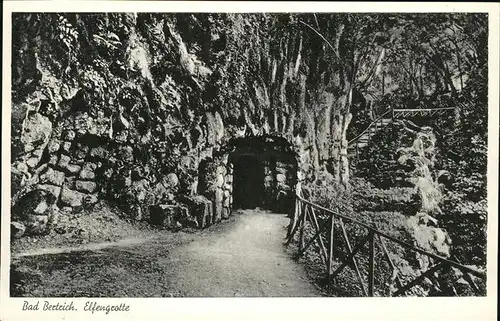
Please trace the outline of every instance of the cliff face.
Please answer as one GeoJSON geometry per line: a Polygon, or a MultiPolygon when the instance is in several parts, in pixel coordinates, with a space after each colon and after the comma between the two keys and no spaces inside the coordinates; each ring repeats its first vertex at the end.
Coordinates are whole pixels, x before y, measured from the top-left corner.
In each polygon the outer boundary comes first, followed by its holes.
{"type": "Polygon", "coordinates": [[[303,185],[315,181],[318,172],[337,152],[328,138],[346,124],[341,117],[334,118],[337,102],[346,98],[328,91],[317,65],[321,60],[322,45],[315,41],[304,42],[302,34],[287,26],[292,23],[288,15],[142,14],[17,14],[13,15],[12,82],[12,221],[24,222],[30,232],[42,232],[57,224],[58,215],[91,206],[100,199],[116,200],[133,218],[168,227],[191,226],[204,227],[229,216],[233,202],[233,174],[235,155],[244,150],[245,139],[269,140],[263,152],[286,155],[287,162],[265,160],[266,181],[274,187],[273,197],[277,198],[281,191],[288,197],[303,185]]]}

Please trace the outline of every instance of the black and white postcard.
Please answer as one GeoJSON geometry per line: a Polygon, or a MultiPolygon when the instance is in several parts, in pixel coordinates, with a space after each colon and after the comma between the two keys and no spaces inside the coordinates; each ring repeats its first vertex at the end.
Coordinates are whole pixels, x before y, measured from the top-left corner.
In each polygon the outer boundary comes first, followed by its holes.
{"type": "Polygon", "coordinates": [[[2,320],[79,319],[263,319],[430,320],[494,320],[497,295],[498,91],[498,51],[499,5],[482,3],[376,3],[101,1],[7,1],[4,6],[2,141],[2,320]]]}

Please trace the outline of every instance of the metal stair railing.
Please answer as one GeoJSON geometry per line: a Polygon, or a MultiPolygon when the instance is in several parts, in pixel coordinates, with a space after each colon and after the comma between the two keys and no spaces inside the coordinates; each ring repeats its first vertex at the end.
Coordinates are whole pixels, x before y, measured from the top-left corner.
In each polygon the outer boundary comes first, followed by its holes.
{"type": "Polygon", "coordinates": [[[375,119],[369,126],[358,135],[354,138],[349,141],[348,140],[348,145],[350,145],[354,142],[355,142],[367,132],[371,129],[373,125],[377,125],[380,122],[381,127],[383,125],[382,121],[386,115],[392,113],[392,108],[390,108],[380,116],[375,119]]]}
{"type": "MultiPolygon", "coordinates": [[[[348,148],[352,148],[354,144],[356,152],[356,159],[358,159],[359,155],[359,139],[369,131],[375,124],[375,128],[378,128],[379,121],[380,123],[380,127],[384,126],[383,125],[383,120],[385,116],[389,114],[393,115],[393,108],[389,107],[386,111],[379,116],[373,121],[369,124],[369,126],[358,135],[354,138],[350,140],[347,144],[348,148]]],[[[371,137],[370,135],[368,139],[372,138],[371,137]]]]}

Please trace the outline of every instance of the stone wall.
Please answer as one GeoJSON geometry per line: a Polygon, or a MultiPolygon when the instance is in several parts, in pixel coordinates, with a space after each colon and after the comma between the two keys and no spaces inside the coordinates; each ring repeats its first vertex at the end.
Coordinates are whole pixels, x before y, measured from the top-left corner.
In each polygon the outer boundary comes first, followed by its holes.
{"type": "MultiPolygon", "coordinates": [[[[12,165],[12,183],[14,195],[12,217],[17,230],[25,230],[30,234],[43,234],[57,225],[57,217],[90,209],[100,199],[117,200],[133,219],[148,221],[155,225],[170,229],[178,229],[184,227],[204,228],[228,218],[232,211],[234,158],[241,150],[228,144],[203,149],[195,156],[183,155],[176,172],[161,173],[162,165],[157,168],[140,162],[140,151],[130,142],[118,143],[110,139],[105,126],[94,126],[94,120],[86,113],[78,113],[70,116],[62,122],[52,122],[40,112],[29,112],[21,132],[22,150],[12,165]],[[193,174],[181,183],[178,172],[193,168],[193,174]],[[33,205],[21,210],[27,204],[33,205]]],[[[287,159],[272,154],[262,157],[266,164],[263,186],[268,197],[263,206],[274,210],[287,211],[286,202],[295,191],[297,167],[290,162],[295,160],[292,155],[287,159]]],[[[257,145],[253,151],[252,142],[244,148],[261,157],[266,151],[257,145]]],[[[259,140],[261,145],[268,144],[273,148],[273,142],[266,142],[266,137],[252,136],[250,140],[259,140]]],[[[293,146],[285,139],[281,139],[288,147],[293,146]]],[[[192,155],[197,150],[189,150],[192,155]]]]}

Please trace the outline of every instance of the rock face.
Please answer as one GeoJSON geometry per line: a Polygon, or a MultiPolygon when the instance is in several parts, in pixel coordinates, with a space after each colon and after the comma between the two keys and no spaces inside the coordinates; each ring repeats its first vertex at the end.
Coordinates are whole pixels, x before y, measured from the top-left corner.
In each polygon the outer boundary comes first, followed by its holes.
{"type": "Polygon", "coordinates": [[[92,193],[96,190],[97,186],[98,185],[94,182],[90,181],[76,181],[75,184],[76,190],[87,193],[92,193]]]}
{"type": "Polygon", "coordinates": [[[85,194],[74,190],[72,190],[66,187],[63,187],[60,196],[60,201],[62,205],[70,206],[71,207],[78,208],[82,206],[84,197],[85,197],[85,194]]]}
{"type": "Polygon", "coordinates": [[[213,207],[212,202],[203,196],[198,195],[191,197],[182,197],[181,200],[184,204],[186,204],[192,216],[196,219],[198,227],[203,228],[210,226],[214,222],[213,213],[213,207]]]}
{"type": "MultiPolygon", "coordinates": [[[[265,44],[255,46],[247,33],[222,35],[214,23],[223,18],[208,14],[204,17],[186,16],[190,23],[183,23],[177,15],[124,14],[104,18],[100,15],[49,14],[36,16],[37,25],[50,27],[35,32],[29,28],[33,22],[27,14],[18,14],[13,19],[13,28],[20,37],[13,47],[13,133],[12,172],[13,210],[21,221],[31,219],[44,226],[46,212],[53,204],[78,211],[102,199],[114,200],[133,218],[169,228],[184,226],[203,228],[229,217],[233,208],[242,199],[236,197],[234,186],[242,175],[235,167],[241,155],[252,155],[259,161],[260,206],[285,212],[296,186],[314,181],[314,172],[331,157],[327,146],[318,154],[318,140],[329,135],[333,102],[312,94],[309,104],[317,104],[316,108],[308,108],[305,97],[309,88],[318,89],[296,55],[303,46],[288,39],[288,46],[294,54],[284,55],[264,48],[273,47],[269,41],[281,39],[283,35],[261,36],[265,44]],[[222,57],[234,54],[226,50],[235,46],[238,58],[243,51],[249,58],[245,68],[233,64],[237,56],[228,57],[228,70],[223,70],[222,57]],[[53,35],[62,20],[71,37],[67,39],[53,35]],[[63,39],[71,48],[71,62],[59,49],[68,47],[54,39],[63,39]],[[102,23],[114,27],[104,31],[95,31],[95,25],[102,23]],[[42,199],[51,198],[44,206],[42,199]],[[202,24],[195,19],[206,19],[202,24]]],[[[226,16],[227,29],[241,30],[241,16],[226,16]]],[[[250,15],[242,18],[257,22],[260,18],[250,15]]]]}
{"type": "Polygon", "coordinates": [[[83,180],[87,180],[91,181],[95,179],[95,171],[97,167],[97,165],[93,163],[85,163],[79,175],[79,178],[83,180]]]}
{"type": "Polygon", "coordinates": [[[175,205],[162,204],[152,207],[150,214],[150,222],[154,225],[169,229],[175,229],[185,227],[191,227],[198,228],[198,223],[195,218],[189,215],[189,211],[185,206],[177,204],[175,205]]]}
{"type": "Polygon", "coordinates": [[[11,237],[14,238],[19,238],[23,236],[25,232],[26,228],[24,224],[17,222],[11,222],[11,237]]]}
{"type": "Polygon", "coordinates": [[[49,222],[57,213],[58,209],[56,205],[56,199],[51,192],[43,190],[34,190],[23,195],[12,208],[11,217],[11,230],[13,234],[13,237],[20,237],[25,234],[43,234],[48,231],[49,222]]]}
{"type": "Polygon", "coordinates": [[[33,164],[36,165],[40,159],[41,155],[42,154],[38,155],[37,151],[44,149],[47,144],[51,134],[52,128],[52,124],[48,118],[44,116],[39,113],[34,113],[26,117],[25,122],[23,126],[23,131],[21,137],[21,142],[24,146],[24,152],[30,152],[37,160],[37,162],[33,164]]]}
{"type": "Polygon", "coordinates": [[[64,183],[65,174],[62,172],[53,169],[49,167],[45,173],[40,176],[40,183],[45,183],[53,185],[60,186],[64,183]]]}
{"type": "Polygon", "coordinates": [[[41,215],[45,213],[45,212],[54,201],[54,199],[50,194],[45,191],[39,190],[35,190],[26,194],[17,201],[16,205],[12,209],[11,216],[12,220],[26,221],[27,220],[34,215],[41,215]]]}
{"type": "Polygon", "coordinates": [[[46,191],[48,192],[56,199],[59,197],[61,189],[61,187],[47,184],[41,184],[36,187],[40,190],[46,191]]]}

